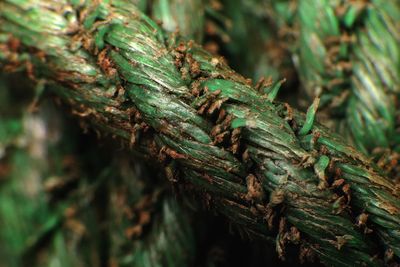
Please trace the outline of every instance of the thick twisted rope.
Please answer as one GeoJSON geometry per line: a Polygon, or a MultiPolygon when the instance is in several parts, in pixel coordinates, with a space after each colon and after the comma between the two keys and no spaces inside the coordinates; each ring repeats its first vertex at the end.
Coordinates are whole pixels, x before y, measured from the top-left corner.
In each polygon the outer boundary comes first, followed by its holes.
{"type": "Polygon", "coordinates": [[[63,2],[41,1],[13,2],[1,3],[1,31],[12,34],[13,38],[3,49],[1,57],[11,59],[16,66],[23,47],[29,50],[35,74],[59,86],[53,91],[71,104],[77,114],[88,119],[96,128],[125,140],[137,149],[163,161],[169,178],[191,184],[200,191],[205,191],[216,208],[252,233],[268,237],[275,233],[278,252],[283,255],[285,244],[289,242],[300,244],[300,256],[315,254],[328,265],[351,266],[356,264],[379,265],[379,261],[374,256],[378,252],[358,228],[372,228],[371,236],[378,236],[387,249],[399,255],[400,202],[393,183],[380,175],[380,171],[359,153],[323,128],[313,123],[315,109],[311,107],[306,117],[286,105],[271,102],[277,88],[273,86],[262,88],[258,91],[251,87],[246,80],[229,69],[220,58],[214,58],[194,44],[165,36],[155,23],[137,11],[135,7],[124,1],[108,3],[80,5],[63,2]],[[264,192],[269,192],[269,202],[264,192]],[[16,39],[23,44],[20,48],[16,39]]]}
{"type": "MultiPolygon", "coordinates": [[[[400,88],[399,68],[400,64],[400,33],[399,29],[400,11],[400,4],[397,0],[389,1],[374,0],[370,1],[299,1],[298,13],[300,33],[299,48],[300,72],[309,96],[321,96],[321,106],[325,106],[334,114],[342,125],[342,132],[346,133],[359,150],[369,155],[374,154],[382,155],[382,150],[391,150],[398,153],[399,147],[397,113],[400,88]]],[[[394,153],[386,159],[381,159],[382,164],[395,159],[394,153]]],[[[389,169],[394,167],[387,163],[389,169]]]]}

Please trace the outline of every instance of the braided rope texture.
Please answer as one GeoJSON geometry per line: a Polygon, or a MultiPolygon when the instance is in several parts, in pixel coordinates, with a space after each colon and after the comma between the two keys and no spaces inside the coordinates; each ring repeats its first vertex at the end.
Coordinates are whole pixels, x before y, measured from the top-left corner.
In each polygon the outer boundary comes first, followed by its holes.
{"type": "Polygon", "coordinates": [[[399,88],[400,82],[399,74],[400,60],[400,33],[399,29],[400,13],[400,3],[396,1],[388,1],[375,0],[371,1],[299,1],[298,11],[300,33],[299,48],[300,70],[306,89],[311,96],[321,96],[321,105],[325,105],[339,115],[338,119],[342,122],[352,141],[360,151],[370,155],[376,148],[385,149],[390,149],[397,152],[399,143],[397,117],[399,88]]]}
{"type": "Polygon", "coordinates": [[[72,1],[25,1],[3,1],[0,7],[0,23],[3,39],[10,38],[0,51],[0,58],[9,60],[5,68],[16,65],[29,56],[28,64],[36,77],[46,78],[48,83],[53,83],[54,93],[70,104],[76,113],[91,123],[94,127],[124,140],[139,151],[163,162],[171,180],[190,184],[199,191],[206,192],[215,208],[252,233],[270,239],[274,234],[278,252],[283,258],[285,243],[299,244],[301,258],[316,256],[324,263],[337,266],[381,265],[385,254],[400,256],[400,203],[394,183],[382,176],[382,172],[361,154],[314,121],[315,104],[305,116],[287,105],[273,102],[276,86],[260,86],[253,88],[248,81],[231,70],[221,58],[213,57],[192,42],[167,35],[152,21],[127,1],[77,3],[72,1]],[[378,247],[371,241],[378,237],[383,246],[378,247]]]}

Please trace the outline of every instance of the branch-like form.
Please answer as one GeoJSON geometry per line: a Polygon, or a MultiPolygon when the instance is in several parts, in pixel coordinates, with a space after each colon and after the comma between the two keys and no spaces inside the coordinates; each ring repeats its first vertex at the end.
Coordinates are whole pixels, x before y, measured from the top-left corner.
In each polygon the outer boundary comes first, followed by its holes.
{"type": "Polygon", "coordinates": [[[313,123],[315,108],[311,107],[306,117],[286,105],[270,102],[277,90],[276,85],[254,90],[244,78],[231,71],[221,58],[212,57],[195,44],[166,36],[158,26],[126,1],[80,4],[57,1],[32,1],[2,1],[0,8],[0,26],[2,31],[13,35],[7,46],[3,46],[2,57],[17,60],[23,48],[30,53],[34,74],[58,85],[54,92],[71,104],[77,114],[86,118],[99,129],[123,139],[150,155],[165,162],[167,175],[174,181],[191,183],[194,188],[207,193],[206,198],[220,211],[252,233],[268,237],[275,233],[278,253],[283,256],[285,243],[300,244],[300,257],[316,255],[326,264],[339,266],[376,265],[382,263],[375,257],[376,249],[370,240],[377,235],[389,253],[400,255],[400,202],[393,183],[380,175],[380,171],[359,153],[323,128],[313,123]],[[364,236],[359,229],[372,229],[371,238],[364,236]],[[270,195],[268,202],[264,190],[270,195]]]}

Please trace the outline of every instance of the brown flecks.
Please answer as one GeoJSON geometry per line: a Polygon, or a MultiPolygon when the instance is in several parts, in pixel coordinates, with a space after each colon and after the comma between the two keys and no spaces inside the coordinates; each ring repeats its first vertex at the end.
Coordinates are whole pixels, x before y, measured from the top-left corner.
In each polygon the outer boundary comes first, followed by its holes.
{"type": "Polygon", "coordinates": [[[86,231],[86,229],[85,225],[76,219],[75,220],[76,213],[77,215],[78,210],[76,206],[70,206],[64,210],[65,222],[65,226],[70,230],[76,234],[80,236],[84,235],[86,231]]]}
{"type": "Polygon", "coordinates": [[[211,133],[210,131],[211,136],[215,136],[219,134],[224,131],[228,130],[233,117],[231,115],[227,115],[224,120],[220,123],[216,125],[212,128],[211,133]]]}
{"type": "Polygon", "coordinates": [[[213,55],[217,55],[220,49],[219,45],[215,42],[213,41],[209,41],[205,43],[204,48],[207,51],[211,54],[213,55]]]}
{"type": "Polygon", "coordinates": [[[285,247],[286,243],[290,242],[291,243],[297,245],[300,243],[300,233],[296,227],[292,226],[289,231],[287,231],[286,220],[283,218],[281,218],[279,224],[279,233],[277,239],[277,250],[280,258],[284,260],[285,247]]]}
{"type": "MultiPolygon", "coordinates": [[[[141,198],[133,207],[129,207],[125,196],[121,198],[120,202],[120,206],[123,207],[124,214],[128,220],[133,221],[134,225],[125,229],[125,234],[129,239],[134,238],[140,236],[143,230],[144,226],[150,223],[151,219],[151,210],[155,201],[157,201],[158,196],[161,191],[156,191],[150,195],[146,195],[141,198]]],[[[126,194],[121,194],[124,195],[126,194]]]]}
{"type": "Polygon", "coordinates": [[[224,129],[225,129],[229,128],[233,119],[233,116],[229,114],[228,114],[222,122],[221,124],[224,129]]]}
{"type": "MultiPolygon", "coordinates": [[[[334,78],[330,80],[329,80],[326,86],[327,86],[328,89],[332,89],[337,86],[339,86],[345,84],[345,80],[342,78],[334,78]]],[[[351,92],[347,91],[343,91],[340,95],[335,97],[335,98],[339,98],[343,99],[341,96],[345,95],[343,96],[347,97],[345,98],[344,99],[346,99],[349,94],[351,92]]],[[[338,101],[338,103],[342,103],[342,101],[338,101]]],[[[337,106],[338,105],[333,105],[335,106],[337,106]]],[[[332,107],[333,104],[331,104],[332,107]]]]}
{"type": "Polygon", "coordinates": [[[198,97],[200,95],[201,91],[202,91],[200,82],[196,80],[196,81],[193,82],[191,86],[191,93],[193,96],[198,97]]]}
{"type": "Polygon", "coordinates": [[[11,170],[11,168],[9,164],[0,162],[0,182],[2,182],[10,172],[11,170]]]}
{"type": "Polygon", "coordinates": [[[209,107],[210,103],[208,100],[207,102],[206,102],[198,109],[197,113],[201,115],[204,114],[205,110],[209,107]]]}
{"type": "Polygon", "coordinates": [[[347,198],[347,204],[349,204],[351,200],[351,195],[350,186],[349,184],[345,184],[342,188],[343,193],[344,193],[347,198]]]}
{"type": "Polygon", "coordinates": [[[343,32],[340,37],[340,41],[343,43],[354,43],[358,40],[357,39],[356,35],[347,33],[348,32],[343,32]]]}
{"type": "Polygon", "coordinates": [[[338,68],[341,70],[347,71],[351,71],[352,69],[352,63],[347,61],[341,61],[337,63],[338,68]]]}
{"type": "Polygon", "coordinates": [[[227,114],[226,110],[225,109],[221,109],[218,115],[218,117],[216,121],[217,124],[223,121],[227,114]]]}
{"type": "Polygon", "coordinates": [[[247,193],[245,197],[247,201],[249,201],[262,202],[264,198],[264,192],[261,184],[258,180],[257,177],[252,174],[249,174],[246,178],[247,189],[247,193]]]}
{"type": "Polygon", "coordinates": [[[285,192],[283,190],[279,189],[275,189],[271,194],[270,196],[270,200],[269,204],[272,207],[276,206],[282,203],[284,203],[283,202],[285,198],[285,192]]]}
{"type": "Polygon", "coordinates": [[[132,107],[127,110],[127,112],[129,115],[130,121],[133,122],[140,122],[142,118],[142,116],[140,112],[140,111],[135,108],[132,107]]]}
{"type": "Polygon", "coordinates": [[[205,31],[207,35],[211,35],[212,36],[217,34],[217,28],[215,24],[211,21],[207,21],[205,24],[205,31]]]}
{"type": "Polygon", "coordinates": [[[313,155],[309,154],[304,154],[302,157],[300,162],[299,165],[303,167],[307,167],[305,168],[312,166],[316,161],[315,157],[313,155]]]}
{"type": "Polygon", "coordinates": [[[233,130],[231,136],[231,150],[234,154],[238,153],[239,148],[240,144],[241,132],[241,128],[237,128],[233,130]]]}
{"type": "Polygon", "coordinates": [[[86,232],[87,230],[84,224],[78,220],[73,218],[72,218],[65,220],[65,226],[74,233],[79,236],[83,236],[86,232]]]}
{"type": "Polygon", "coordinates": [[[213,144],[219,144],[227,140],[227,139],[230,134],[230,132],[229,131],[225,131],[223,132],[219,134],[218,134],[214,137],[213,144]]]}
{"type": "Polygon", "coordinates": [[[74,217],[77,213],[77,207],[72,205],[72,206],[67,207],[64,211],[64,215],[66,218],[70,218],[74,217]]]}
{"type": "MultiPolygon", "coordinates": [[[[327,147],[323,145],[322,145],[319,150],[322,155],[328,155],[329,153],[329,151],[327,147]]],[[[331,160],[331,164],[333,165],[334,164],[334,160],[331,160]]]]}
{"type": "Polygon", "coordinates": [[[284,258],[285,252],[286,237],[285,232],[286,226],[286,222],[285,218],[280,218],[279,225],[279,231],[276,242],[276,250],[280,259],[285,261],[285,256],[284,258]]]}
{"type": "Polygon", "coordinates": [[[61,188],[64,187],[66,181],[60,177],[56,176],[53,176],[45,181],[44,186],[44,190],[47,192],[51,192],[61,188]]]}
{"type": "Polygon", "coordinates": [[[125,235],[128,239],[132,239],[141,235],[143,228],[143,226],[139,225],[136,225],[129,227],[125,229],[125,235]]]}
{"type": "Polygon", "coordinates": [[[218,57],[213,57],[211,60],[211,64],[215,67],[216,67],[222,63],[218,57]]]}
{"type": "Polygon", "coordinates": [[[187,54],[185,59],[189,66],[190,74],[192,78],[197,77],[200,73],[201,69],[200,68],[200,64],[195,60],[191,54],[187,54]]]}
{"type": "Polygon", "coordinates": [[[389,149],[379,148],[375,148],[372,152],[373,157],[376,158],[377,165],[387,173],[394,177],[393,180],[397,180],[395,179],[398,178],[398,164],[400,161],[400,154],[396,152],[389,149]]]}
{"type": "Polygon", "coordinates": [[[36,57],[41,61],[44,62],[46,61],[46,53],[43,51],[39,50],[35,52],[36,57]]]}
{"type": "Polygon", "coordinates": [[[288,238],[293,244],[297,244],[299,243],[301,239],[301,235],[300,232],[296,227],[292,226],[290,229],[290,232],[288,234],[288,238]]]}
{"type": "Polygon", "coordinates": [[[285,218],[281,218],[279,222],[279,233],[283,233],[285,231],[286,223],[286,222],[285,218]]]}
{"type": "Polygon", "coordinates": [[[120,111],[116,108],[111,106],[107,106],[103,109],[107,112],[113,114],[118,114],[119,112],[120,111]]]}
{"type": "Polygon", "coordinates": [[[223,6],[221,2],[217,0],[211,0],[210,3],[209,2],[211,8],[217,11],[221,11],[223,8],[223,6]]]}
{"type": "Polygon", "coordinates": [[[30,62],[29,60],[25,62],[26,70],[27,74],[29,78],[30,79],[34,81],[36,80],[34,73],[34,66],[31,61],[30,62]]]}
{"type": "Polygon", "coordinates": [[[357,218],[357,225],[360,226],[365,225],[368,219],[368,217],[369,215],[365,213],[360,214],[357,218]]]}
{"type": "Polygon", "coordinates": [[[383,209],[388,212],[388,213],[392,215],[399,214],[400,212],[400,210],[395,206],[394,206],[388,202],[384,201],[381,201],[379,205],[379,207],[383,209]]]}
{"type": "MultiPolygon", "coordinates": [[[[226,99],[223,99],[215,100],[221,92],[221,90],[217,90],[206,96],[206,98],[207,98],[205,102],[198,110],[198,114],[203,114],[207,109],[209,110],[208,113],[211,114],[215,109],[219,109],[222,104],[222,103],[226,101],[226,99]]],[[[207,91],[207,88],[204,88],[205,91],[207,91]]]]}
{"type": "Polygon", "coordinates": [[[212,196],[208,193],[205,193],[204,195],[204,199],[203,197],[205,204],[205,206],[208,208],[206,209],[210,209],[212,200],[212,196]]]}
{"type": "Polygon", "coordinates": [[[247,162],[250,158],[248,149],[247,149],[243,152],[242,156],[242,160],[245,162],[247,162]]]}
{"type": "Polygon", "coordinates": [[[228,98],[221,98],[223,99],[219,99],[213,102],[210,106],[207,112],[207,113],[211,115],[212,114],[213,114],[215,110],[219,110],[224,102],[228,100],[228,98]]]}
{"type": "Polygon", "coordinates": [[[178,182],[178,177],[176,171],[171,165],[167,165],[164,169],[165,174],[167,179],[171,182],[174,183],[178,182]]]}
{"type": "Polygon", "coordinates": [[[184,42],[180,42],[179,45],[175,48],[175,52],[176,51],[180,53],[185,53],[187,49],[186,44],[184,42]]]}
{"type": "Polygon", "coordinates": [[[238,141],[237,143],[235,143],[231,145],[231,149],[230,149],[234,155],[235,154],[238,152],[240,144],[238,141]]]}
{"type": "Polygon", "coordinates": [[[223,128],[221,124],[218,124],[214,126],[211,130],[210,135],[212,136],[216,136],[222,132],[223,130],[223,128]]]}
{"type": "Polygon", "coordinates": [[[314,262],[315,258],[315,253],[312,248],[302,244],[300,248],[299,259],[302,264],[306,262],[314,262]]]}
{"type": "Polygon", "coordinates": [[[333,213],[336,214],[341,214],[346,208],[347,207],[346,202],[346,197],[344,196],[340,196],[334,201],[333,206],[333,213]]]}
{"type": "Polygon", "coordinates": [[[8,49],[13,52],[17,52],[19,49],[21,45],[21,43],[19,39],[13,36],[12,36],[8,39],[7,43],[8,49]]]}
{"type": "MultiPolygon", "coordinates": [[[[178,46],[175,47],[174,52],[175,50],[174,57],[174,64],[179,71],[180,71],[182,79],[184,79],[184,80],[197,77],[200,73],[200,64],[195,60],[191,54],[187,53],[188,45],[189,47],[192,45],[190,42],[187,44],[183,42],[180,42],[178,46]]],[[[195,95],[199,95],[199,92],[195,92],[194,88],[198,90],[199,84],[197,84],[197,89],[196,87],[192,88],[192,94],[195,95]]]]}
{"type": "Polygon", "coordinates": [[[188,70],[187,66],[184,66],[180,68],[181,78],[184,80],[186,80],[190,78],[189,68],[188,70]]]}
{"type": "Polygon", "coordinates": [[[387,249],[386,250],[384,256],[385,262],[388,262],[393,260],[395,255],[393,249],[389,248],[387,249]]]}
{"type": "Polygon", "coordinates": [[[187,155],[181,154],[170,148],[164,146],[164,147],[161,148],[159,154],[165,154],[169,156],[174,159],[187,159],[188,157],[187,155]]]}
{"type": "Polygon", "coordinates": [[[5,72],[13,72],[25,62],[20,62],[19,59],[18,51],[21,45],[21,44],[20,40],[15,37],[11,35],[5,44],[0,44],[0,49],[6,57],[7,59],[7,63],[1,69],[5,72]]]}
{"type": "Polygon", "coordinates": [[[88,34],[84,33],[82,33],[83,34],[79,37],[81,37],[80,41],[81,39],[82,46],[83,48],[89,51],[92,49],[93,45],[93,39],[88,34]]]}
{"type": "Polygon", "coordinates": [[[97,63],[100,67],[105,73],[108,77],[113,76],[115,76],[117,72],[111,59],[107,56],[108,50],[109,49],[104,49],[98,54],[97,59],[97,63]]]}
{"type": "Polygon", "coordinates": [[[213,184],[214,181],[212,177],[209,175],[205,173],[201,175],[203,176],[202,177],[206,178],[204,179],[206,180],[211,184],[213,184]]]}
{"type": "Polygon", "coordinates": [[[129,142],[129,147],[132,149],[136,143],[136,131],[134,128],[132,132],[131,131],[131,136],[129,142]]]}
{"type": "Polygon", "coordinates": [[[150,213],[147,211],[141,211],[139,214],[139,216],[138,223],[142,225],[144,225],[149,223],[151,218],[150,213]]]}
{"type": "Polygon", "coordinates": [[[251,87],[253,83],[252,79],[248,78],[243,81],[247,84],[245,85],[247,85],[251,87]]]}
{"type": "Polygon", "coordinates": [[[271,206],[271,205],[268,204],[265,210],[265,213],[264,218],[267,222],[268,227],[271,231],[272,230],[274,225],[273,224],[275,216],[275,212],[271,206]]]}
{"type": "Polygon", "coordinates": [[[361,0],[359,1],[354,1],[344,2],[336,7],[335,10],[335,15],[339,17],[343,17],[346,13],[346,11],[351,7],[349,6],[353,6],[353,8],[357,8],[360,12],[361,11],[366,8],[369,4],[369,1],[365,0],[361,0]]]}
{"type": "Polygon", "coordinates": [[[292,121],[293,119],[293,110],[291,106],[287,103],[284,103],[284,106],[286,109],[287,114],[286,115],[284,119],[288,121],[292,121]]]}
{"type": "Polygon", "coordinates": [[[179,69],[182,68],[183,64],[184,54],[178,53],[175,54],[174,64],[178,70],[179,69]]]}
{"type": "Polygon", "coordinates": [[[259,214],[259,211],[256,207],[252,206],[250,208],[250,212],[255,216],[259,214]]]}
{"type": "Polygon", "coordinates": [[[268,77],[268,79],[265,79],[265,77],[261,77],[258,81],[255,86],[255,89],[258,91],[262,91],[263,88],[271,86],[273,83],[272,77],[268,77]]]}
{"type": "Polygon", "coordinates": [[[335,180],[332,184],[333,189],[334,188],[342,186],[345,182],[345,180],[343,179],[339,179],[335,180]]]}
{"type": "Polygon", "coordinates": [[[80,117],[86,117],[95,113],[95,111],[93,109],[87,108],[82,105],[80,106],[81,110],[82,111],[79,111],[75,109],[72,110],[72,114],[76,115],[80,117]]]}
{"type": "Polygon", "coordinates": [[[331,243],[339,250],[341,250],[341,249],[347,242],[353,238],[352,236],[348,235],[345,235],[341,236],[336,236],[336,241],[328,241],[331,243]]]}
{"type": "Polygon", "coordinates": [[[158,158],[157,157],[159,154],[159,150],[157,145],[154,139],[150,141],[147,146],[148,146],[149,150],[149,154],[154,158],[158,158]]]}
{"type": "Polygon", "coordinates": [[[317,131],[313,131],[312,143],[315,144],[317,143],[319,138],[320,138],[321,134],[321,133],[317,131]]]}
{"type": "Polygon", "coordinates": [[[285,243],[284,239],[280,237],[280,233],[279,235],[279,238],[277,238],[276,243],[276,251],[280,260],[284,261],[285,259],[284,254],[285,256],[285,243]]]}
{"type": "MultiPolygon", "coordinates": [[[[336,167],[335,170],[334,176],[336,180],[336,178],[341,178],[343,176],[341,168],[336,167]]],[[[332,162],[334,163],[333,159],[332,162]]]]}

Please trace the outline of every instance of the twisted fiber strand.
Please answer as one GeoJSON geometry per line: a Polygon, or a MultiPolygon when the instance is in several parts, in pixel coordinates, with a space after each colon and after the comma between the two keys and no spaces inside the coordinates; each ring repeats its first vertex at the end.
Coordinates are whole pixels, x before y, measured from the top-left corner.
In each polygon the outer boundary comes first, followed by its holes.
{"type": "MultiPolygon", "coordinates": [[[[356,222],[355,217],[363,213],[368,214],[369,227],[382,234],[382,241],[397,253],[399,244],[400,203],[392,183],[380,175],[380,170],[371,165],[362,155],[320,126],[313,124],[313,108],[306,118],[288,106],[270,102],[267,94],[254,90],[246,80],[229,69],[221,58],[213,58],[196,45],[166,38],[155,23],[137,11],[135,7],[124,1],[96,4],[76,5],[63,2],[41,1],[6,1],[1,4],[1,31],[10,33],[29,49],[35,74],[59,85],[55,92],[73,106],[76,113],[87,118],[101,130],[105,130],[147,151],[152,157],[158,156],[166,161],[166,169],[172,179],[182,179],[210,195],[213,203],[220,211],[255,234],[272,235],[263,219],[268,218],[272,225],[280,222],[276,240],[278,252],[283,255],[285,242],[301,243],[301,256],[315,254],[328,265],[347,266],[357,264],[376,265],[373,246],[356,228],[355,223],[363,224],[364,220],[356,222]],[[261,187],[271,195],[268,204],[261,187]],[[275,215],[281,220],[273,220],[275,215]]],[[[3,46],[2,56],[15,61],[17,46],[3,46]]]]}
{"type": "MultiPolygon", "coordinates": [[[[153,199],[154,203],[148,208],[155,211],[151,219],[151,231],[139,235],[134,242],[126,237],[126,233],[134,234],[142,231],[140,220],[146,212],[139,211],[139,224],[132,226],[131,219],[126,218],[125,211],[133,203],[139,206],[148,201],[141,191],[138,197],[139,187],[142,192],[146,179],[146,170],[141,173],[141,179],[132,176],[132,169],[129,163],[123,161],[115,164],[122,165],[121,177],[125,181],[114,184],[115,188],[110,192],[111,198],[115,203],[111,203],[112,216],[111,226],[112,240],[111,245],[114,258],[118,259],[120,266],[188,266],[192,265],[195,257],[195,246],[196,242],[193,230],[192,222],[190,218],[193,214],[188,213],[177,200],[169,196],[163,196],[159,199],[153,199]],[[120,206],[121,192],[124,192],[125,207],[123,210],[120,206]],[[133,246],[131,251],[124,251],[120,248],[133,246]]],[[[138,1],[136,0],[132,2],[144,12],[149,13],[154,20],[158,21],[163,29],[170,32],[179,31],[181,35],[199,42],[203,39],[204,25],[204,5],[202,0],[188,0],[184,1],[174,0],[138,1]]],[[[145,186],[152,185],[154,189],[154,184],[150,183],[145,186]]]]}
{"type": "Polygon", "coordinates": [[[181,208],[175,198],[160,192],[160,186],[144,182],[149,180],[148,171],[140,168],[127,157],[122,158],[120,153],[104,156],[108,159],[115,158],[111,164],[94,164],[97,168],[87,162],[99,161],[99,157],[92,158],[86,153],[76,154],[79,139],[74,130],[48,103],[43,103],[35,114],[25,111],[32,100],[29,92],[26,99],[19,99],[18,106],[12,101],[11,90],[34,90],[18,85],[21,89],[9,86],[2,75],[0,81],[1,102],[0,129],[0,147],[4,154],[1,155],[2,179],[0,200],[0,241],[2,261],[3,266],[24,266],[28,261],[30,266],[48,266],[51,262],[60,261],[65,266],[76,266],[95,265],[104,258],[104,249],[100,250],[96,243],[105,243],[109,235],[112,240],[108,249],[110,263],[116,261],[122,266],[190,266],[195,256],[195,251],[193,229],[188,212],[181,208]],[[110,215],[100,219],[96,210],[96,206],[110,215]],[[71,189],[65,188],[73,182],[78,182],[77,188],[71,189]],[[102,201],[95,201],[96,196],[101,195],[102,201]],[[126,252],[126,247],[133,247],[131,251],[126,252]],[[66,196],[59,198],[62,190],[66,196]],[[88,164],[93,167],[88,171],[88,164]],[[132,240],[133,236],[141,239],[132,240]],[[148,226],[143,232],[144,225],[148,226]],[[42,250],[46,250],[45,257],[42,250]]]}
{"type": "Polygon", "coordinates": [[[286,48],[286,43],[280,41],[274,28],[274,24],[269,21],[265,13],[268,9],[264,6],[259,4],[258,1],[222,1],[223,8],[217,11],[224,19],[225,25],[224,32],[229,37],[230,41],[224,44],[224,50],[228,54],[229,62],[234,69],[243,75],[257,81],[265,77],[272,78],[272,80],[278,80],[284,78],[288,81],[283,84],[288,88],[292,89],[296,78],[295,76],[296,72],[291,63],[291,55],[286,48]]]}
{"type": "Polygon", "coordinates": [[[400,79],[398,73],[400,65],[400,33],[399,29],[400,11],[400,3],[395,0],[384,1],[380,0],[362,1],[325,1],[299,1],[300,42],[299,47],[300,70],[306,89],[311,96],[321,96],[321,105],[327,105],[330,109],[342,114],[338,116],[339,123],[346,123],[344,127],[353,142],[359,150],[367,154],[372,154],[379,149],[390,149],[397,152],[399,140],[396,128],[398,95],[400,88],[400,79]]]}

